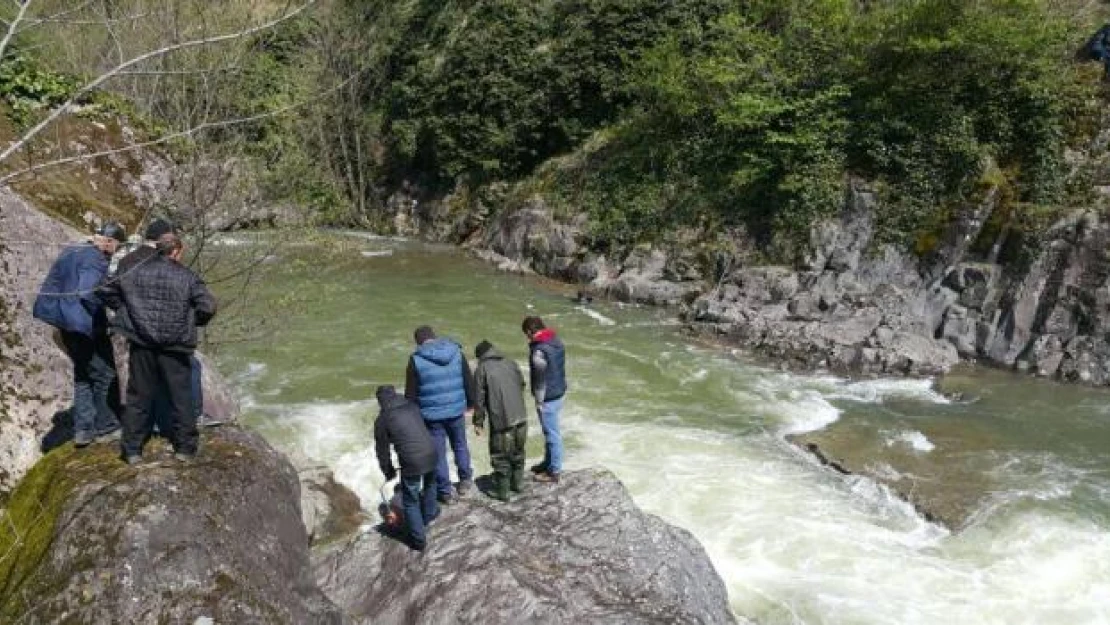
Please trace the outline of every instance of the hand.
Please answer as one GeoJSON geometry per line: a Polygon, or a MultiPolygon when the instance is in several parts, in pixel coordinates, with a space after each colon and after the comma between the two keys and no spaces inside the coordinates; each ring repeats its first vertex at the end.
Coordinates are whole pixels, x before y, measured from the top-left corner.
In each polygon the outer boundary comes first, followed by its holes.
{"type": "Polygon", "coordinates": [[[397,472],[393,467],[389,467],[387,471],[383,474],[385,475],[386,481],[391,481],[396,478],[397,472]]]}
{"type": "Polygon", "coordinates": [[[475,425],[475,433],[476,437],[482,437],[483,435],[484,430],[483,426],[477,425],[475,425]]]}

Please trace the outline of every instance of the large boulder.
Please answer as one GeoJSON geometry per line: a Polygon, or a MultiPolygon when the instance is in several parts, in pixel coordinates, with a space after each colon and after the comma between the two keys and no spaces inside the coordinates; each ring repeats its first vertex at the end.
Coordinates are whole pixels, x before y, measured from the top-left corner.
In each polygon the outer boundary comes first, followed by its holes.
{"type": "Polygon", "coordinates": [[[615,476],[603,471],[566,472],[559,486],[533,488],[532,492],[504,505],[481,497],[468,499],[445,509],[430,529],[428,550],[420,556],[396,541],[372,532],[322,549],[314,559],[320,587],[358,623],[544,623],[734,623],[724,586],[703,549],[691,535],[639,510],[615,476]]]}
{"type": "Polygon", "coordinates": [[[130,466],[120,461],[115,446],[95,444],[82,451],[66,444],[44,457],[13,493],[5,522],[0,528],[0,622],[69,623],[342,623],[342,613],[313,585],[306,532],[301,522],[297,474],[288,461],[255,435],[232,426],[206,432],[196,461],[185,465],[173,459],[167,446],[152,442],[142,465],[130,466]]]}
{"type": "Polygon", "coordinates": [[[52,426],[52,416],[68,406],[72,394],[71,365],[64,352],[55,345],[48,326],[32,318],[31,311],[36,294],[52,263],[65,245],[80,240],[80,232],[34,209],[7,187],[0,189],[0,474],[0,493],[8,492],[40,455],[40,439],[52,426]]]}

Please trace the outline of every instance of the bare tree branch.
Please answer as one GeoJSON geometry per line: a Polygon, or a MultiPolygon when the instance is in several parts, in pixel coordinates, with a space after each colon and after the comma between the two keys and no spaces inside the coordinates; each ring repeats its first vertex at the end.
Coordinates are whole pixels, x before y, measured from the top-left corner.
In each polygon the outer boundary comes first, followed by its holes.
{"type": "Polygon", "coordinates": [[[280,108],[247,117],[227,120],[206,121],[184,130],[168,134],[158,138],[117,148],[67,157],[33,165],[0,177],[0,185],[6,184],[16,178],[49,168],[132,151],[165,144],[179,139],[188,138],[206,131],[250,123],[277,116],[289,111],[311,104],[341,88],[355,78],[352,76],[325,91],[315,94],[312,99],[305,99],[280,108]]]}
{"type": "MultiPolygon", "coordinates": [[[[269,29],[298,15],[316,3],[318,0],[308,0],[294,10],[268,22],[232,33],[196,39],[169,45],[145,53],[132,58],[103,73],[80,88],[62,104],[0,153],[0,163],[5,161],[30,140],[68,111],[81,98],[121,72],[151,59],[163,56],[176,51],[236,40],[269,29]]],[[[21,15],[25,10],[32,0],[27,0],[21,7],[21,15]]],[[[180,134],[177,136],[187,136],[195,132],[185,131],[189,134],[180,134]]],[[[5,47],[10,36],[4,39],[5,47]]],[[[8,33],[15,32],[10,27],[8,33]]]]}
{"type": "Polygon", "coordinates": [[[8,29],[0,43],[0,60],[2,60],[5,52],[9,45],[11,40],[16,33],[20,23],[25,19],[26,12],[34,0],[26,0],[20,4],[20,8],[16,16],[8,26],[8,29]]]}

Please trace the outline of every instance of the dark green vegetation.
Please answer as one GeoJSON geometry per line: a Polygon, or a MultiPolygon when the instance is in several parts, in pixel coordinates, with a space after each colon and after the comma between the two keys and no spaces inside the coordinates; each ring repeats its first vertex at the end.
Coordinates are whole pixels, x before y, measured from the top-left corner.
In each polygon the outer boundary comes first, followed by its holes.
{"type": "MultiPolygon", "coordinates": [[[[457,209],[475,210],[479,201],[498,210],[537,192],[564,214],[590,213],[595,246],[624,248],[683,228],[715,233],[728,226],[744,228],[771,259],[793,259],[813,219],[838,210],[849,174],[877,183],[885,199],[879,238],[927,251],[934,233],[954,210],[998,186],[1005,204],[995,227],[1034,227],[1069,206],[1089,203],[1090,171],[1064,160],[1067,148],[1083,148],[1100,127],[1099,66],[1076,61],[1075,52],[1105,16],[1085,2],[1037,0],[807,0],[674,0],[611,0],[430,2],[426,0],[331,0],[274,29],[246,39],[236,52],[234,68],[179,90],[203,99],[227,118],[283,113],[206,134],[209,144],[252,157],[265,195],[276,201],[296,201],[332,223],[388,224],[384,198],[407,181],[428,197],[456,192],[457,209]],[[515,193],[488,193],[508,182],[515,193]]],[[[28,88],[47,104],[71,83],[40,71],[30,79],[3,79],[0,91],[15,110],[28,88]]],[[[182,107],[169,94],[143,103],[152,116],[163,120],[182,107]]]]}

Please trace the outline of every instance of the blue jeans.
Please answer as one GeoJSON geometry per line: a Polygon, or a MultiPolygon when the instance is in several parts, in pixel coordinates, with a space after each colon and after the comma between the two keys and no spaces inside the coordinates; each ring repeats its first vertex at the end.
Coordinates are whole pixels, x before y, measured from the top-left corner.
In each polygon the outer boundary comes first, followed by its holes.
{"type": "Polygon", "coordinates": [[[472,480],[471,460],[466,435],[465,419],[461,415],[452,419],[429,421],[424,421],[435,443],[437,459],[436,474],[437,489],[440,497],[450,496],[452,492],[449,469],[446,454],[446,443],[449,439],[454,454],[459,480],[463,481],[472,480]]]}
{"type": "Polygon", "coordinates": [[[434,472],[430,472],[423,475],[408,477],[402,477],[402,504],[405,523],[409,533],[409,537],[414,546],[424,546],[426,542],[425,526],[438,516],[438,505],[436,497],[435,481],[436,477],[434,472]]]}
{"type": "Polygon", "coordinates": [[[560,414],[565,400],[561,398],[545,402],[541,405],[539,418],[545,441],[544,465],[548,467],[548,472],[552,474],[558,474],[562,472],[563,456],[563,443],[559,424],[560,414]]]}
{"type": "Polygon", "coordinates": [[[112,345],[107,334],[97,334],[94,338],[75,332],[61,331],[62,341],[73,364],[74,393],[73,416],[75,434],[94,436],[113,431],[119,427],[119,419],[109,405],[109,393],[116,376],[115,362],[112,345]]]}

